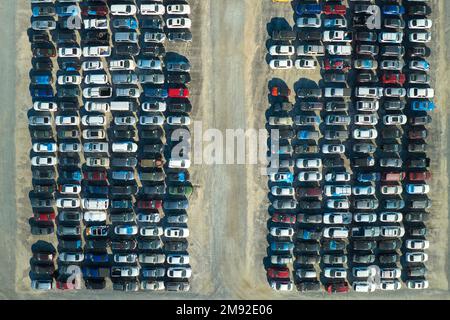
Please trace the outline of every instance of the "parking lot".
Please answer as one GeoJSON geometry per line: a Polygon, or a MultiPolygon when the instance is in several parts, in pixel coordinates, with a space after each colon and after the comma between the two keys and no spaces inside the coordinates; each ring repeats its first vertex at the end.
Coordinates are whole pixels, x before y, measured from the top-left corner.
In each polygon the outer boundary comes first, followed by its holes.
{"type": "MultiPolygon", "coordinates": [[[[266,254],[267,212],[267,178],[259,176],[259,168],[239,166],[213,166],[199,165],[192,168],[192,183],[200,187],[191,200],[195,213],[190,221],[192,266],[194,273],[192,280],[193,292],[186,296],[195,298],[210,294],[215,298],[233,297],[272,298],[301,298],[308,297],[319,298],[324,294],[300,295],[295,292],[288,294],[275,294],[268,286],[263,263],[266,254]]],[[[273,16],[282,16],[293,25],[292,8],[288,5],[275,5],[270,2],[250,1],[211,1],[196,5],[194,0],[193,34],[199,36],[198,43],[187,49],[198,58],[191,59],[193,71],[191,85],[202,89],[198,97],[193,98],[193,104],[201,103],[201,110],[196,110],[192,115],[195,120],[202,120],[205,128],[212,127],[220,129],[242,127],[264,128],[267,105],[268,81],[275,77],[282,78],[291,87],[301,77],[319,79],[317,73],[309,72],[302,74],[269,71],[265,63],[267,31],[267,24],[273,16]],[[245,44],[235,45],[242,34],[246,35],[245,44]],[[211,39],[211,32],[222,41],[211,39]],[[230,29],[236,37],[229,38],[230,29]],[[229,90],[236,93],[230,96],[229,90]],[[236,67],[230,70],[230,64],[236,67]]],[[[30,248],[35,239],[29,236],[28,220],[31,210],[28,203],[28,193],[31,188],[29,155],[27,151],[31,148],[26,123],[26,111],[30,106],[30,99],[19,93],[16,99],[16,175],[15,184],[17,205],[1,219],[17,220],[18,228],[9,228],[1,235],[10,242],[2,251],[9,255],[8,265],[16,265],[16,284],[9,280],[10,285],[4,294],[8,297],[30,297],[28,266],[30,248]],[[10,241],[15,237],[16,246],[10,241]]],[[[415,296],[410,292],[405,293],[408,297],[446,297],[447,223],[447,195],[435,191],[447,187],[446,168],[443,150],[447,150],[447,116],[441,113],[446,101],[445,84],[434,85],[436,92],[437,111],[433,114],[430,158],[435,159],[430,170],[433,172],[432,193],[433,206],[430,212],[435,218],[429,221],[430,259],[428,267],[430,271],[430,289],[415,296]]],[[[447,12],[441,2],[441,11],[434,10],[433,17],[434,24],[433,33],[441,44],[438,48],[433,44],[435,54],[430,61],[442,78],[446,77],[446,66],[441,63],[448,56],[444,46],[446,33],[441,31],[440,22],[445,19],[434,15],[447,12]]],[[[17,50],[17,58],[25,67],[19,64],[16,72],[17,82],[16,91],[27,92],[30,55],[26,50],[17,50]]],[[[29,9],[25,4],[17,13],[17,47],[27,47],[27,37],[24,31],[29,23],[29,9]]],[[[3,194],[11,194],[12,186],[3,182],[3,194]]],[[[1,170],[14,168],[13,159],[9,159],[1,170]]],[[[89,298],[93,293],[82,290],[82,298],[89,298]]],[[[97,297],[118,297],[105,292],[97,297]]],[[[66,293],[58,297],[72,297],[74,293],[66,293]]],[[[351,294],[343,297],[355,298],[361,296],[351,294]]],[[[373,294],[374,298],[384,298],[379,294],[373,294]]],[[[433,9],[439,3],[433,0],[433,9]]],[[[7,43],[16,41],[12,36],[7,43]]],[[[1,225],[12,226],[12,222],[1,225]]],[[[45,297],[33,293],[34,297],[45,297]]],[[[11,7],[12,13],[17,8],[11,7]]]]}

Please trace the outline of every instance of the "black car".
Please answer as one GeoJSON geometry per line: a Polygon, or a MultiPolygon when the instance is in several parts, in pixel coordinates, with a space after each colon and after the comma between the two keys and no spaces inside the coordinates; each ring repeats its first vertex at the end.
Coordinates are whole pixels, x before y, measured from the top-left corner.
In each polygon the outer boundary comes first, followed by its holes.
{"type": "Polygon", "coordinates": [[[376,258],[374,254],[370,254],[370,253],[368,254],[354,254],[352,260],[354,263],[369,264],[374,262],[376,258]]]}
{"type": "Polygon", "coordinates": [[[414,6],[410,6],[407,10],[407,13],[410,15],[415,15],[422,16],[427,15],[431,13],[431,9],[429,6],[425,5],[412,5],[414,6]]]}
{"type": "Polygon", "coordinates": [[[32,175],[33,179],[44,180],[51,180],[55,178],[56,174],[54,170],[55,169],[33,169],[32,171],[32,175]]]}
{"type": "Polygon", "coordinates": [[[316,291],[320,290],[320,288],[321,286],[319,281],[317,280],[311,280],[309,281],[303,281],[296,284],[297,290],[300,292],[316,291]]]}
{"type": "Polygon", "coordinates": [[[168,32],[167,36],[169,41],[178,42],[187,42],[192,41],[192,33],[189,31],[171,31],[173,32],[168,32]]]}
{"type": "Polygon", "coordinates": [[[56,186],[53,182],[50,184],[34,184],[33,187],[33,192],[38,193],[50,193],[50,194],[56,191],[56,186]]]}
{"type": "Polygon", "coordinates": [[[385,20],[384,18],[383,24],[385,28],[400,29],[404,29],[405,27],[405,23],[403,19],[399,18],[386,18],[385,20]]]}
{"type": "Polygon", "coordinates": [[[66,156],[60,157],[58,161],[58,165],[63,167],[68,166],[79,166],[80,162],[80,158],[77,153],[72,156],[66,156]]]}
{"type": "Polygon", "coordinates": [[[295,249],[296,251],[309,252],[318,252],[320,249],[320,245],[318,242],[314,241],[299,241],[295,243],[295,249]]]}
{"type": "Polygon", "coordinates": [[[322,39],[322,33],[319,31],[308,31],[302,30],[302,32],[298,33],[298,36],[299,40],[304,41],[321,41],[322,39]]]}
{"type": "Polygon", "coordinates": [[[111,167],[128,167],[132,168],[136,167],[136,166],[138,162],[136,157],[115,157],[111,159],[111,167]]]}
{"type": "Polygon", "coordinates": [[[122,212],[120,213],[116,213],[110,214],[110,219],[113,224],[116,223],[125,223],[134,222],[135,218],[135,214],[132,212],[122,212]]]}
{"type": "Polygon", "coordinates": [[[407,228],[407,233],[411,236],[416,237],[421,237],[426,236],[427,232],[427,228],[423,225],[420,225],[416,226],[407,228]]]}
{"type": "Polygon", "coordinates": [[[189,172],[185,170],[180,170],[176,172],[170,172],[166,173],[166,180],[169,182],[183,182],[189,180],[190,176],[189,172]]]}
{"type": "Polygon", "coordinates": [[[60,250],[71,250],[81,249],[81,241],[79,240],[59,240],[58,246],[60,250]]]}
{"type": "Polygon", "coordinates": [[[40,59],[35,59],[33,62],[33,68],[37,71],[51,71],[53,68],[53,64],[51,60],[47,58],[44,58],[40,59]]]}
{"type": "Polygon", "coordinates": [[[108,45],[109,43],[110,37],[108,32],[102,31],[93,30],[86,32],[83,36],[83,41],[86,42],[96,42],[96,44],[101,45],[103,44],[108,45]]]}
{"type": "Polygon", "coordinates": [[[157,43],[155,44],[144,44],[141,48],[141,54],[143,55],[160,56],[158,57],[164,56],[166,52],[165,47],[161,44],[157,43]]]}
{"type": "Polygon", "coordinates": [[[430,159],[428,158],[419,158],[415,159],[409,159],[406,164],[407,168],[422,168],[420,169],[426,168],[430,166],[430,159]]]}
{"type": "Polygon", "coordinates": [[[323,78],[325,82],[346,83],[347,81],[347,77],[346,73],[336,72],[328,72],[323,75],[323,78]]]}
{"type": "Polygon", "coordinates": [[[405,221],[414,223],[415,222],[423,222],[427,220],[428,218],[428,214],[424,212],[410,212],[405,215],[405,221]]]}
{"type": "Polygon", "coordinates": [[[190,82],[191,80],[190,74],[188,73],[169,73],[166,77],[166,81],[169,83],[185,84],[190,82]]]}
{"type": "Polygon", "coordinates": [[[364,83],[377,83],[379,82],[379,78],[376,73],[370,72],[359,72],[357,76],[357,82],[364,83]]]}
{"type": "Polygon", "coordinates": [[[164,136],[164,132],[162,128],[160,127],[154,127],[156,128],[149,129],[139,130],[140,138],[143,139],[160,139],[164,136]]]}
{"type": "Polygon", "coordinates": [[[346,102],[340,101],[329,101],[331,102],[327,102],[325,106],[325,110],[330,112],[337,111],[348,111],[349,109],[350,104],[346,102]]]}
{"type": "Polygon", "coordinates": [[[399,144],[382,144],[380,149],[384,152],[396,153],[401,151],[401,145],[399,144]]]}
{"type": "Polygon", "coordinates": [[[79,71],[81,68],[81,61],[78,59],[70,59],[64,58],[63,60],[62,58],[59,65],[61,70],[68,71],[79,71]]]}
{"type": "Polygon", "coordinates": [[[130,186],[110,186],[110,191],[111,195],[115,196],[116,195],[133,195],[137,193],[137,188],[138,187],[129,185],[130,186]]]}
{"type": "Polygon", "coordinates": [[[30,42],[34,43],[37,42],[48,42],[49,40],[49,38],[48,33],[44,32],[33,32],[30,36],[30,42]]]}
{"type": "Polygon", "coordinates": [[[383,128],[381,134],[383,139],[397,139],[401,138],[402,134],[401,130],[397,128],[383,128]]]}
{"type": "Polygon", "coordinates": [[[72,30],[67,30],[65,31],[61,31],[57,33],[56,34],[55,38],[55,42],[60,44],[63,43],[75,44],[77,40],[77,38],[76,33],[72,30]]]}
{"type": "Polygon", "coordinates": [[[377,40],[377,36],[376,32],[368,31],[360,31],[355,33],[355,40],[359,41],[370,42],[376,42],[377,40]]]}
{"type": "Polygon", "coordinates": [[[395,239],[391,240],[383,240],[378,243],[378,246],[379,250],[386,251],[393,251],[401,248],[402,242],[398,239],[395,239]]]}
{"type": "Polygon", "coordinates": [[[31,137],[34,139],[51,139],[53,136],[53,132],[52,130],[40,129],[38,130],[33,130],[31,133],[31,137]]]}
{"type": "Polygon", "coordinates": [[[76,98],[81,95],[81,91],[79,87],[77,86],[62,86],[57,88],[57,96],[60,98],[76,98]]]}
{"type": "Polygon", "coordinates": [[[183,252],[187,250],[188,246],[188,243],[189,242],[180,240],[181,241],[167,241],[164,246],[164,248],[166,251],[179,252],[183,252]]]}
{"type": "Polygon", "coordinates": [[[353,27],[367,27],[368,19],[370,17],[363,15],[355,15],[353,18],[353,27]]]}
{"type": "Polygon", "coordinates": [[[386,110],[400,110],[400,111],[404,109],[407,103],[401,100],[385,100],[383,104],[383,108],[386,110]]]}
{"type": "Polygon", "coordinates": [[[113,290],[129,292],[127,291],[137,291],[139,287],[139,285],[137,281],[135,280],[131,280],[127,281],[121,280],[123,281],[117,281],[113,282],[113,290]]]}
{"type": "Polygon", "coordinates": [[[295,137],[295,130],[293,129],[289,129],[285,128],[287,129],[279,129],[278,134],[279,132],[279,138],[282,139],[291,139],[295,137]]]}
{"type": "Polygon", "coordinates": [[[166,191],[166,186],[163,184],[159,184],[157,185],[145,186],[141,188],[141,190],[142,194],[147,195],[164,195],[166,191]]]}
{"type": "Polygon", "coordinates": [[[409,47],[407,51],[407,55],[412,58],[426,58],[430,56],[431,54],[431,49],[423,45],[415,45],[417,46],[409,47]]]}
{"type": "Polygon", "coordinates": [[[97,239],[87,239],[86,241],[85,248],[86,250],[99,251],[106,251],[107,248],[109,243],[108,242],[107,240],[97,239]]]}
{"type": "Polygon", "coordinates": [[[301,111],[310,111],[319,110],[319,111],[323,110],[324,104],[323,102],[313,101],[301,101],[299,105],[301,111]]]}
{"type": "Polygon", "coordinates": [[[299,201],[299,208],[305,210],[316,210],[321,209],[322,205],[321,201],[318,201],[310,200],[308,201],[299,201]]]}
{"type": "Polygon", "coordinates": [[[381,54],[382,56],[393,57],[401,57],[405,55],[405,47],[400,45],[390,45],[386,46],[383,46],[381,49],[381,54]]]}
{"type": "Polygon", "coordinates": [[[383,264],[393,264],[397,263],[400,259],[399,255],[396,253],[387,253],[383,254],[380,254],[378,257],[380,263],[383,264]]]}
{"type": "Polygon", "coordinates": [[[427,269],[423,266],[415,266],[413,267],[408,267],[406,270],[407,275],[410,277],[425,277],[427,274],[427,269]]]}
{"type": "Polygon", "coordinates": [[[74,100],[68,100],[64,101],[60,101],[58,107],[63,111],[78,111],[80,108],[78,101],[74,100]]]}
{"type": "Polygon", "coordinates": [[[85,280],[85,285],[86,289],[96,290],[100,290],[105,288],[106,287],[106,283],[105,279],[89,279],[85,280]]]}
{"type": "Polygon", "coordinates": [[[135,240],[124,240],[120,241],[111,241],[111,249],[114,250],[135,250],[137,247],[137,241],[135,240]]]}
{"type": "Polygon", "coordinates": [[[163,25],[163,21],[162,18],[158,17],[153,17],[155,18],[150,18],[142,19],[139,21],[140,25],[140,28],[147,29],[162,29],[163,25]]]}
{"type": "Polygon", "coordinates": [[[164,144],[144,144],[146,145],[141,145],[142,151],[142,152],[147,153],[155,153],[160,154],[163,152],[164,148],[164,144]]]}
{"type": "Polygon", "coordinates": [[[139,55],[140,51],[140,47],[136,44],[118,44],[114,46],[115,50],[115,53],[118,55],[128,55],[135,56],[139,55]]]}
{"type": "Polygon", "coordinates": [[[405,201],[401,199],[387,199],[382,202],[384,208],[390,210],[400,210],[404,208],[405,206],[405,201]]]}
{"type": "Polygon", "coordinates": [[[364,251],[369,250],[373,250],[375,249],[377,245],[376,241],[368,240],[356,240],[358,241],[353,241],[353,242],[352,246],[353,250],[360,250],[364,251]]]}
{"type": "Polygon", "coordinates": [[[41,275],[53,275],[55,272],[55,267],[53,264],[49,265],[50,264],[45,265],[39,264],[33,264],[31,267],[31,271],[36,274],[41,275]]]}
{"type": "Polygon", "coordinates": [[[352,159],[352,162],[353,166],[358,167],[369,167],[373,165],[373,157],[367,156],[369,157],[357,157],[352,159]]]}
{"type": "Polygon", "coordinates": [[[177,100],[175,101],[171,101],[168,103],[167,110],[170,112],[184,112],[188,113],[192,111],[192,106],[190,102],[186,100],[187,101],[181,101],[177,100]]]}
{"type": "Polygon", "coordinates": [[[379,54],[379,49],[378,45],[370,44],[359,44],[358,46],[357,44],[356,51],[357,53],[363,55],[369,55],[373,57],[379,54]]]}
{"type": "Polygon", "coordinates": [[[134,137],[135,135],[135,130],[133,129],[114,129],[113,131],[113,135],[114,139],[119,139],[117,140],[124,139],[130,139],[134,137]]]}
{"type": "Polygon", "coordinates": [[[54,231],[54,225],[52,224],[37,224],[31,226],[31,234],[34,235],[45,235],[52,234],[54,231]]]}
{"type": "Polygon", "coordinates": [[[296,39],[296,32],[289,28],[289,29],[274,30],[271,35],[273,40],[286,41],[292,41],[296,39]]]}

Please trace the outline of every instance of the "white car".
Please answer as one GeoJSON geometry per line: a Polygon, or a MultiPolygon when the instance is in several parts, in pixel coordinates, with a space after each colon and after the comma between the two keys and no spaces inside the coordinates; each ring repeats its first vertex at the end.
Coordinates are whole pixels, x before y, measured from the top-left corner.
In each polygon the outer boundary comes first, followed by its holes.
{"type": "Polygon", "coordinates": [[[325,238],[338,239],[347,239],[349,235],[349,232],[347,228],[341,227],[325,227],[323,231],[323,235],[325,238]]]}
{"type": "Polygon", "coordinates": [[[159,226],[147,226],[139,228],[139,232],[140,236],[146,237],[149,236],[155,236],[157,237],[163,235],[163,228],[159,226]]]}
{"type": "Polygon", "coordinates": [[[358,114],[354,116],[354,123],[357,125],[369,126],[373,126],[377,125],[378,121],[378,117],[374,115],[368,114],[358,114]]]}
{"type": "Polygon", "coordinates": [[[418,250],[424,250],[429,248],[429,242],[428,240],[414,239],[410,239],[406,240],[406,247],[407,249],[418,250]]]}
{"type": "Polygon", "coordinates": [[[277,56],[275,55],[284,56],[290,56],[294,54],[295,53],[295,49],[294,46],[290,45],[274,45],[270,47],[269,50],[270,55],[277,56]]]}
{"type": "Polygon", "coordinates": [[[380,271],[380,277],[383,279],[397,279],[401,277],[401,269],[399,268],[381,268],[380,271]]]}
{"type": "Polygon", "coordinates": [[[99,60],[90,60],[88,61],[84,61],[81,66],[83,71],[94,71],[103,70],[104,68],[103,62],[99,60]]]}
{"type": "Polygon", "coordinates": [[[303,171],[298,174],[298,180],[300,181],[317,182],[322,180],[322,175],[320,172],[314,171],[303,171]]]}
{"type": "Polygon", "coordinates": [[[191,120],[189,116],[168,116],[166,120],[167,124],[170,125],[186,125],[186,126],[190,125],[191,121],[191,120]]]}
{"type": "Polygon", "coordinates": [[[353,277],[358,278],[364,278],[373,277],[376,275],[377,271],[377,269],[373,267],[353,267],[352,272],[353,277]]]}
{"type": "Polygon", "coordinates": [[[108,143],[104,142],[90,142],[88,143],[84,143],[83,146],[83,152],[87,152],[87,153],[91,152],[95,153],[100,152],[107,153],[108,151],[109,146],[108,143]]]}
{"type": "Polygon", "coordinates": [[[271,288],[277,291],[292,291],[293,289],[293,285],[292,281],[288,280],[282,280],[284,281],[278,280],[272,280],[270,283],[271,288]]]}
{"type": "Polygon", "coordinates": [[[351,174],[347,172],[336,172],[330,173],[332,172],[325,174],[325,180],[328,182],[346,182],[351,180],[351,174]]]}
{"type": "Polygon", "coordinates": [[[138,232],[138,227],[135,225],[119,225],[115,227],[114,228],[114,233],[118,235],[136,235],[138,232]]]}
{"type": "Polygon", "coordinates": [[[286,186],[287,187],[277,186],[273,186],[271,189],[271,191],[272,195],[277,196],[294,196],[295,192],[294,188],[286,186]]]}
{"type": "Polygon", "coordinates": [[[354,281],[352,285],[355,292],[374,292],[376,289],[376,284],[371,282],[365,281],[354,281]]]}
{"type": "Polygon", "coordinates": [[[384,195],[399,195],[403,193],[403,187],[400,185],[383,185],[385,186],[381,186],[380,192],[384,195]]]}
{"type": "Polygon", "coordinates": [[[84,259],[84,254],[82,253],[76,253],[62,252],[58,254],[58,259],[63,262],[82,262],[84,259]]]}
{"type": "Polygon", "coordinates": [[[323,214],[323,223],[326,224],[350,224],[352,221],[352,214],[349,212],[328,212],[323,214]]]}
{"type": "Polygon", "coordinates": [[[322,166],[322,159],[318,158],[314,159],[297,159],[296,162],[296,167],[299,168],[318,169],[320,169],[322,166]]]}
{"type": "Polygon", "coordinates": [[[270,230],[270,234],[275,237],[289,237],[293,236],[294,232],[294,229],[290,227],[271,227],[270,230]]]}
{"type": "Polygon", "coordinates": [[[32,147],[33,151],[37,153],[44,152],[56,152],[57,150],[57,144],[52,142],[48,142],[50,143],[34,143],[32,147]]]}
{"type": "Polygon", "coordinates": [[[402,125],[406,124],[407,120],[407,117],[404,115],[385,115],[383,118],[383,123],[386,125],[402,125]]]}
{"type": "Polygon", "coordinates": [[[433,24],[431,19],[419,18],[421,19],[411,19],[408,23],[408,28],[411,29],[429,29],[431,28],[433,24]]]}
{"type": "Polygon", "coordinates": [[[406,282],[406,286],[410,289],[414,289],[418,290],[422,289],[426,289],[429,287],[429,283],[428,280],[423,280],[421,279],[417,280],[413,279],[415,280],[407,280],[406,282]]]}
{"type": "Polygon", "coordinates": [[[190,167],[191,163],[192,162],[188,159],[170,159],[168,163],[168,167],[171,168],[185,169],[190,167]]]}
{"type": "Polygon", "coordinates": [[[84,115],[82,118],[82,124],[86,126],[104,126],[106,122],[105,117],[102,115],[98,115],[92,116],[88,115],[84,115]]]}
{"type": "Polygon", "coordinates": [[[326,267],[323,271],[323,274],[325,278],[338,279],[346,279],[347,277],[347,272],[345,268],[330,267],[326,267]]]}
{"type": "Polygon", "coordinates": [[[346,199],[328,199],[326,203],[327,208],[332,209],[338,209],[345,210],[350,208],[350,201],[346,199]]]}
{"type": "Polygon", "coordinates": [[[430,186],[426,184],[407,184],[406,189],[407,193],[412,195],[416,195],[427,194],[430,192],[430,186]]]}
{"type": "Polygon", "coordinates": [[[405,232],[405,231],[404,227],[396,226],[381,226],[380,231],[380,233],[382,237],[391,238],[399,238],[404,236],[405,232]]]}
{"type": "Polygon", "coordinates": [[[59,75],[57,79],[57,83],[60,85],[77,85],[81,84],[81,76],[79,75],[59,75]]]}
{"type": "Polygon", "coordinates": [[[139,124],[142,125],[159,125],[159,126],[163,125],[165,120],[163,116],[161,115],[155,115],[153,116],[140,116],[139,120],[139,124]]]}
{"type": "Polygon", "coordinates": [[[318,66],[318,61],[313,58],[303,57],[305,58],[296,59],[294,64],[296,69],[316,69],[318,66]]]}
{"type": "Polygon", "coordinates": [[[430,88],[409,88],[408,91],[408,98],[428,98],[426,99],[434,98],[434,89],[430,88]]]}
{"type": "Polygon", "coordinates": [[[136,14],[137,12],[137,7],[133,4],[112,4],[110,8],[110,13],[113,15],[128,16],[132,16],[136,14]]]}
{"type": "Polygon", "coordinates": [[[429,32],[412,32],[411,34],[410,32],[409,38],[410,42],[419,43],[427,43],[431,41],[432,39],[431,33],[429,32]]]}
{"type": "Polygon", "coordinates": [[[191,268],[187,267],[169,267],[167,270],[167,276],[170,278],[190,278],[192,274],[192,272],[191,268]]]}
{"type": "Polygon", "coordinates": [[[79,208],[80,206],[80,199],[78,198],[58,198],[56,202],[56,206],[59,208],[79,208]]]}
{"type": "Polygon", "coordinates": [[[166,6],[166,10],[167,14],[172,15],[187,15],[191,13],[190,6],[187,4],[169,4],[166,6]]]}
{"type": "Polygon", "coordinates": [[[164,101],[152,101],[152,103],[148,102],[143,102],[141,105],[142,111],[149,112],[162,112],[166,111],[167,107],[167,103],[164,101]]]}
{"type": "Polygon", "coordinates": [[[406,89],[402,88],[385,88],[384,91],[384,96],[387,97],[393,97],[398,98],[405,97],[406,95],[406,89]]]}
{"type": "Polygon", "coordinates": [[[33,109],[37,111],[56,111],[58,108],[57,103],[53,102],[49,102],[37,101],[33,103],[33,109]]]}
{"type": "Polygon", "coordinates": [[[83,208],[89,210],[107,210],[109,206],[109,200],[107,199],[102,199],[88,198],[84,198],[81,203],[83,208]]]}
{"type": "Polygon", "coordinates": [[[107,102],[99,102],[87,101],[84,106],[85,110],[89,112],[101,112],[105,113],[110,111],[110,104],[107,102]]]}
{"type": "Polygon", "coordinates": [[[320,28],[322,20],[316,16],[314,17],[299,17],[296,21],[297,27],[301,28],[305,27],[320,28]]]}
{"type": "Polygon", "coordinates": [[[354,195],[374,195],[375,193],[375,188],[372,186],[354,186],[352,189],[353,196],[354,195]]]}
{"type": "Polygon", "coordinates": [[[107,84],[109,83],[107,74],[103,73],[89,73],[91,74],[87,74],[84,78],[84,83],[87,84],[107,84]]]}
{"type": "Polygon", "coordinates": [[[109,70],[113,71],[115,70],[119,70],[130,71],[135,70],[136,66],[136,63],[131,59],[122,59],[118,60],[111,60],[109,63],[109,70]]]}
{"type": "Polygon", "coordinates": [[[32,166],[53,166],[57,164],[57,158],[53,156],[44,156],[46,157],[38,156],[34,156],[33,158],[32,156],[31,162],[32,166]]]}
{"type": "Polygon", "coordinates": [[[376,139],[378,135],[378,133],[376,129],[370,128],[372,129],[355,129],[353,132],[353,137],[358,140],[372,139],[376,139]]]}
{"type": "Polygon", "coordinates": [[[116,263],[135,263],[137,260],[137,254],[133,253],[117,253],[113,255],[113,261],[116,263]]]}
{"type": "Polygon", "coordinates": [[[75,58],[80,58],[82,53],[81,49],[78,47],[60,47],[58,50],[58,56],[64,58],[68,57],[75,58]]]}
{"type": "Polygon", "coordinates": [[[345,145],[341,144],[324,144],[322,147],[322,153],[327,154],[341,154],[345,153],[345,145]]]}
{"type": "Polygon", "coordinates": [[[55,124],[58,126],[75,126],[79,125],[80,121],[79,116],[57,116],[55,119],[55,124]]]}
{"type": "Polygon", "coordinates": [[[188,254],[168,254],[166,258],[166,262],[169,264],[179,264],[177,265],[189,264],[190,259],[188,254]]]}
{"type": "Polygon", "coordinates": [[[140,10],[139,10],[141,15],[162,15],[166,13],[165,6],[162,4],[153,3],[149,4],[141,4],[140,6],[140,10]]]}
{"type": "Polygon", "coordinates": [[[84,214],[84,220],[87,222],[101,222],[106,221],[107,217],[107,213],[104,211],[86,211],[84,214]]]}
{"type": "Polygon", "coordinates": [[[114,124],[118,126],[129,126],[129,125],[133,126],[135,125],[137,121],[135,117],[133,116],[115,116],[114,119],[114,124]]]}
{"type": "Polygon", "coordinates": [[[136,143],[132,142],[116,142],[112,143],[112,151],[115,152],[119,152],[117,153],[123,152],[132,153],[137,152],[138,147],[136,143]]]}
{"type": "Polygon", "coordinates": [[[80,151],[80,143],[76,142],[77,143],[60,143],[59,146],[59,151],[63,153],[67,153],[74,152],[76,153],[80,151]]]}
{"type": "Polygon", "coordinates": [[[282,59],[274,58],[276,59],[272,59],[269,63],[270,68],[275,69],[290,69],[293,67],[293,63],[291,59],[282,59]]]}
{"type": "Polygon", "coordinates": [[[422,263],[428,261],[428,254],[421,252],[406,252],[405,257],[406,257],[406,261],[412,263],[422,263]]]}
{"type": "Polygon", "coordinates": [[[400,222],[403,220],[403,216],[402,213],[396,212],[384,212],[379,215],[379,221],[382,222],[400,222]]]}
{"type": "Polygon", "coordinates": [[[85,46],[84,48],[83,46],[83,51],[82,53],[84,57],[109,57],[111,54],[111,48],[108,46],[85,46]]]}
{"type": "Polygon", "coordinates": [[[188,228],[180,227],[168,227],[164,229],[164,236],[168,238],[187,238],[189,235],[189,230],[188,228]]]}
{"type": "Polygon", "coordinates": [[[187,29],[191,28],[192,23],[190,18],[170,18],[166,20],[166,24],[167,28],[180,28],[187,29]]]}
{"type": "Polygon", "coordinates": [[[80,193],[81,191],[81,185],[77,184],[64,184],[60,186],[59,191],[62,194],[69,194],[76,195],[80,193]]]}
{"type": "Polygon", "coordinates": [[[379,288],[384,291],[392,291],[401,289],[402,286],[400,281],[395,279],[396,280],[381,280],[380,283],[379,288]]]}
{"type": "Polygon", "coordinates": [[[142,213],[142,212],[137,215],[137,221],[143,223],[158,223],[160,220],[161,222],[161,216],[158,212],[150,213],[142,213]]]}
{"type": "Polygon", "coordinates": [[[369,223],[373,223],[377,221],[377,216],[375,213],[357,212],[356,214],[355,212],[353,218],[355,222],[369,223]]]}

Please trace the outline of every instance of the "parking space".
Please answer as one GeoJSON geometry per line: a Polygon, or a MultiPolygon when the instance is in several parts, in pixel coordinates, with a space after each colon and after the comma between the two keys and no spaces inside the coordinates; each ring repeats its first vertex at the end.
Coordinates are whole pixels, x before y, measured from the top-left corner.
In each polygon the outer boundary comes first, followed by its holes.
{"type": "Polygon", "coordinates": [[[269,177],[271,190],[270,201],[268,276],[271,286],[277,290],[292,290],[294,282],[299,291],[316,291],[322,287],[329,292],[347,292],[351,286],[355,291],[398,290],[403,286],[413,289],[428,289],[427,272],[424,264],[428,259],[427,221],[431,202],[427,195],[430,190],[430,160],[427,156],[428,127],[432,118],[426,113],[434,111],[434,91],[430,86],[429,64],[431,33],[430,7],[421,1],[412,3],[352,1],[348,3],[332,1],[316,2],[300,1],[294,4],[296,27],[277,27],[272,30],[268,62],[271,69],[286,69],[295,73],[299,69],[320,70],[322,80],[303,78],[295,83],[292,91],[282,79],[274,79],[269,83],[271,108],[268,112],[269,129],[278,128],[280,137],[271,139],[278,142],[271,151],[280,157],[280,168],[269,177]],[[371,18],[379,8],[380,28],[373,28],[371,18]],[[294,105],[289,102],[291,95],[295,96],[294,105]],[[285,267],[293,262],[293,271],[285,267]]]}
{"type": "Polygon", "coordinates": [[[30,91],[33,98],[33,108],[28,115],[33,145],[31,160],[33,168],[33,191],[29,194],[34,216],[30,221],[32,234],[58,235],[57,246],[41,241],[32,246],[31,272],[32,288],[49,289],[54,287],[53,275],[58,289],[104,289],[107,285],[106,279],[112,279],[112,289],[122,291],[153,290],[189,291],[192,271],[188,251],[188,210],[193,187],[190,181],[189,137],[190,113],[193,107],[189,99],[190,59],[177,51],[179,47],[183,50],[192,41],[190,7],[186,1],[74,1],[70,3],[31,4],[33,16],[29,33],[33,54],[30,91]],[[170,43],[170,49],[166,48],[165,43],[170,43]]]}

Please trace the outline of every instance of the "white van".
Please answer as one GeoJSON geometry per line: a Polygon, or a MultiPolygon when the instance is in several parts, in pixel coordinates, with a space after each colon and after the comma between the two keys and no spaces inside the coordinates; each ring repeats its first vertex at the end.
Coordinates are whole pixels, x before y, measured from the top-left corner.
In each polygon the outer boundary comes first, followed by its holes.
{"type": "Polygon", "coordinates": [[[106,84],[108,83],[108,79],[107,74],[103,73],[98,73],[94,74],[89,74],[85,76],[84,81],[85,84],[106,84]]]}
{"type": "Polygon", "coordinates": [[[111,101],[110,104],[110,110],[113,111],[130,111],[135,112],[137,108],[135,103],[130,101],[111,101]]]}

